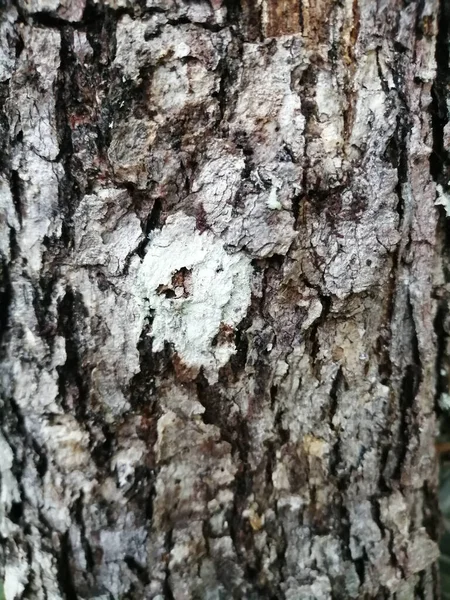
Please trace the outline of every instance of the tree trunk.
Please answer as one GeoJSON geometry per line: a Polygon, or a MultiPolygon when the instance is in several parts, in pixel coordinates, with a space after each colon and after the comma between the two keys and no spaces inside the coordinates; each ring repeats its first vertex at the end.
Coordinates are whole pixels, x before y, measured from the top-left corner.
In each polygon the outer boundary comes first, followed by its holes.
{"type": "Polygon", "coordinates": [[[3,6],[0,29],[0,206],[2,373],[1,494],[0,519],[6,600],[191,600],[437,599],[435,398],[444,385],[441,373],[446,341],[435,292],[443,284],[441,257],[444,237],[434,201],[450,207],[445,175],[448,9],[436,0],[135,0],[20,0],[3,6]]]}

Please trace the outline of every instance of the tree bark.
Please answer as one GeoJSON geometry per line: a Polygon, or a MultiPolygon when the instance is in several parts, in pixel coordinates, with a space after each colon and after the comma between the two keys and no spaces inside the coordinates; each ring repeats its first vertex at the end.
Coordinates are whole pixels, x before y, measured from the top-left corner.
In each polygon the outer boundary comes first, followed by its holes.
{"type": "Polygon", "coordinates": [[[442,363],[446,340],[440,320],[447,304],[434,293],[444,285],[441,256],[445,239],[435,202],[450,206],[445,187],[448,56],[447,5],[436,0],[227,0],[20,0],[3,5],[0,29],[0,205],[2,392],[0,532],[5,600],[277,599],[289,600],[438,598],[435,433],[434,398],[443,390],[442,363]]]}

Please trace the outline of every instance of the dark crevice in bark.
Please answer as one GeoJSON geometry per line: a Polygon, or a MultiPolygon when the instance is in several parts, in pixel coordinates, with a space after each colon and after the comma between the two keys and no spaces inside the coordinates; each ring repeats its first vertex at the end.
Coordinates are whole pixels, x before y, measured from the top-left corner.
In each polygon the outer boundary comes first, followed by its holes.
{"type": "Polygon", "coordinates": [[[90,443],[91,455],[95,464],[99,469],[103,469],[107,468],[113,451],[115,438],[113,429],[108,424],[102,424],[101,419],[95,415],[92,415],[90,419],[91,423],[87,422],[90,430],[90,443]]]}
{"type": "Polygon", "coordinates": [[[330,189],[329,182],[318,180],[315,186],[308,191],[308,198],[310,205],[316,212],[325,214],[328,222],[333,226],[344,218],[351,220],[355,220],[358,218],[359,206],[351,207],[345,215],[342,209],[342,195],[348,187],[348,182],[336,185],[330,189]]]}
{"type": "MultiPolygon", "coordinates": [[[[345,504],[345,498],[346,484],[342,477],[338,482],[338,488],[340,492],[339,497],[336,501],[337,528],[339,533],[339,537],[341,541],[341,547],[344,560],[353,561],[351,554],[350,545],[351,540],[350,517],[348,510],[345,504]]],[[[359,577],[361,586],[365,580],[358,571],[357,567],[355,562],[355,568],[359,577]]]]}
{"type": "Polygon", "coordinates": [[[257,359],[254,363],[254,377],[255,381],[254,386],[254,401],[251,406],[258,411],[261,404],[265,404],[269,396],[270,399],[270,380],[271,376],[270,369],[270,364],[264,354],[267,344],[266,340],[264,338],[254,339],[254,345],[258,350],[258,354],[261,358],[257,359]]]}
{"type": "Polygon", "coordinates": [[[398,246],[392,259],[392,266],[390,282],[384,310],[384,316],[376,342],[374,349],[375,354],[377,358],[378,370],[381,384],[389,386],[393,371],[393,366],[391,361],[390,348],[392,340],[392,334],[391,325],[393,317],[395,305],[396,283],[396,268],[398,252],[398,246]]]}
{"type": "Polygon", "coordinates": [[[393,478],[401,480],[402,470],[407,453],[413,425],[413,419],[412,410],[419,383],[419,376],[416,365],[409,365],[406,369],[402,381],[399,402],[399,412],[398,435],[397,441],[398,447],[396,452],[397,464],[396,468],[393,474],[393,478]]]}
{"type": "MultiPolygon", "coordinates": [[[[156,394],[155,377],[158,375],[167,375],[171,370],[171,364],[170,351],[166,350],[156,353],[152,349],[152,337],[148,335],[150,331],[153,320],[153,311],[150,311],[148,318],[142,330],[138,345],[140,366],[140,370],[133,378],[130,383],[130,391],[129,398],[132,408],[138,412],[145,408],[151,407],[150,411],[144,411],[148,418],[157,418],[160,412],[156,411],[156,394]]],[[[156,421],[155,423],[155,429],[152,436],[153,441],[156,441],[156,421]]]]}
{"type": "Polygon", "coordinates": [[[227,106],[227,91],[229,84],[231,73],[228,63],[227,56],[219,61],[218,69],[221,73],[220,78],[220,83],[218,92],[213,92],[213,96],[217,98],[219,106],[219,123],[221,123],[224,119],[227,106]]]}
{"type": "Polygon", "coordinates": [[[396,208],[399,218],[399,225],[402,225],[404,214],[404,201],[402,187],[408,180],[408,151],[407,142],[409,133],[411,129],[411,125],[402,89],[402,83],[397,73],[395,79],[400,105],[396,120],[396,128],[393,135],[390,139],[384,153],[384,157],[397,171],[398,182],[395,190],[398,197],[398,202],[396,208]]]}
{"type": "MultiPolygon", "coordinates": [[[[233,379],[236,381],[246,366],[249,343],[247,330],[251,325],[251,318],[247,316],[238,326],[235,332],[235,345],[236,351],[230,358],[228,364],[233,375],[233,379]]],[[[229,374],[227,369],[223,367],[219,373],[219,382],[225,379],[226,380],[229,374]]]]}
{"type": "Polygon", "coordinates": [[[439,541],[441,530],[439,519],[437,518],[440,514],[439,503],[434,483],[425,482],[423,490],[424,496],[424,505],[423,524],[430,538],[435,541],[439,541]]]}
{"type": "Polygon", "coordinates": [[[66,361],[63,366],[57,367],[59,394],[62,405],[73,414],[83,428],[89,432],[89,441],[92,459],[99,469],[104,469],[109,462],[115,437],[114,432],[109,425],[103,422],[102,414],[92,401],[90,379],[90,369],[84,365],[79,341],[80,329],[87,315],[81,296],[67,286],[65,295],[58,305],[58,319],[57,332],[65,338],[66,361]]]}
{"type": "Polygon", "coordinates": [[[297,230],[299,226],[298,219],[299,219],[301,203],[304,198],[304,194],[300,193],[301,194],[295,194],[292,199],[292,210],[294,221],[294,229],[297,230]]]}
{"type": "Polygon", "coordinates": [[[66,404],[67,410],[73,410],[78,421],[82,424],[87,421],[86,417],[89,411],[89,373],[82,366],[82,360],[80,354],[78,335],[78,328],[87,316],[86,310],[83,304],[82,298],[79,293],[74,291],[68,286],[65,294],[58,306],[57,332],[65,338],[66,361],[64,365],[57,367],[59,378],[58,382],[61,401],[66,404]],[[69,393],[73,394],[76,390],[76,398],[69,398],[69,393]]]}
{"type": "Polygon", "coordinates": [[[75,589],[72,577],[72,571],[70,562],[71,550],[68,531],[60,537],[60,550],[58,556],[58,577],[59,587],[64,596],[65,600],[78,600],[78,596],[75,589]]]}
{"type": "Polygon", "coordinates": [[[145,224],[144,231],[145,236],[143,241],[139,245],[136,251],[137,255],[142,259],[145,255],[145,250],[147,246],[148,242],[148,237],[150,232],[159,227],[162,210],[162,202],[160,199],[156,199],[153,204],[151,211],[147,219],[145,224]]]}
{"type": "Polygon", "coordinates": [[[40,335],[47,343],[50,350],[53,348],[53,344],[56,332],[56,324],[49,313],[56,280],[56,275],[50,276],[42,276],[39,281],[39,285],[33,288],[33,306],[37,322],[40,335]]]}
{"type": "Polygon", "coordinates": [[[180,17],[176,19],[168,19],[167,22],[170,26],[176,27],[180,25],[190,25],[216,33],[222,30],[224,26],[218,24],[205,22],[201,22],[193,21],[187,17],[180,17]]]}
{"type": "Polygon", "coordinates": [[[427,600],[426,591],[426,573],[427,572],[423,571],[419,573],[418,578],[418,582],[415,587],[415,598],[418,600],[427,600]]]}
{"type": "Polygon", "coordinates": [[[335,432],[336,440],[333,446],[333,451],[330,458],[330,474],[337,479],[337,485],[341,492],[345,492],[348,476],[339,473],[339,465],[342,459],[341,452],[341,440],[338,432],[336,432],[333,422],[333,419],[338,409],[341,392],[349,388],[345,378],[342,367],[340,366],[332,383],[329,395],[330,400],[327,417],[331,431],[335,432]]]}
{"type": "Polygon", "coordinates": [[[19,255],[19,247],[17,241],[17,234],[15,229],[11,228],[9,234],[9,239],[11,258],[11,263],[17,259],[19,255]]]}
{"type": "Polygon", "coordinates": [[[353,563],[360,582],[360,584],[362,587],[365,581],[365,575],[367,560],[367,556],[364,550],[363,552],[363,556],[359,558],[353,560],[353,563]]]}
{"type": "MultiPolygon", "coordinates": [[[[223,0],[223,6],[226,7],[228,20],[230,24],[239,24],[241,19],[242,9],[242,4],[241,0],[223,0]]],[[[210,1],[211,4],[211,0],[210,1]]]]}
{"type": "Polygon", "coordinates": [[[45,450],[41,447],[38,444],[35,440],[32,440],[32,445],[35,455],[34,461],[37,472],[40,478],[43,479],[47,471],[48,467],[48,461],[45,450]]]}
{"type": "Polygon", "coordinates": [[[157,422],[162,413],[161,407],[158,398],[156,386],[156,376],[166,377],[173,372],[170,348],[166,347],[164,351],[156,353],[152,352],[152,338],[148,335],[154,315],[150,313],[149,318],[142,331],[138,345],[140,370],[133,378],[130,383],[129,400],[132,410],[141,417],[138,433],[139,438],[143,440],[147,448],[146,467],[136,472],[135,481],[130,491],[134,499],[138,498],[145,510],[145,514],[148,520],[148,526],[151,527],[153,516],[153,505],[155,494],[155,481],[157,473],[154,469],[156,465],[155,446],[157,439],[157,422]]]}
{"type": "MultiPolygon", "coordinates": [[[[450,75],[449,67],[450,61],[449,41],[450,37],[450,4],[448,0],[440,0],[437,22],[437,31],[435,52],[436,74],[431,92],[432,100],[430,108],[433,147],[430,156],[430,172],[436,184],[440,185],[446,194],[449,190],[450,158],[448,146],[446,147],[448,135],[444,129],[449,127],[449,116],[448,106],[450,75]]],[[[444,287],[436,291],[437,307],[434,323],[437,349],[435,367],[436,386],[435,391],[435,404],[440,422],[441,433],[447,437],[449,425],[448,414],[442,413],[438,402],[442,396],[449,393],[449,367],[448,342],[450,333],[448,320],[449,294],[447,289],[450,278],[450,230],[448,216],[445,209],[440,206],[437,233],[438,251],[440,252],[444,278],[444,287]]],[[[443,533],[442,526],[437,517],[439,509],[436,491],[433,484],[424,485],[424,508],[423,523],[431,539],[438,540],[439,534],[443,533]]],[[[439,578],[438,566],[434,564],[433,590],[435,598],[440,597],[443,590],[436,589],[439,578]]],[[[427,597],[425,591],[425,575],[423,575],[423,598],[427,597]]]]}
{"type": "Polygon", "coordinates": [[[343,371],[342,366],[340,366],[332,383],[329,395],[330,397],[330,401],[328,415],[330,423],[330,427],[334,430],[333,421],[333,417],[335,416],[339,403],[339,395],[342,389],[348,389],[348,385],[347,385],[343,371]]]}
{"type": "Polygon", "coordinates": [[[220,59],[217,69],[220,71],[219,90],[212,95],[217,97],[219,104],[219,124],[222,128],[222,135],[228,136],[228,120],[232,116],[237,97],[237,93],[232,91],[238,79],[244,46],[244,40],[239,28],[241,24],[240,19],[240,11],[238,7],[236,11],[229,7],[227,11],[228,22],[234,34],[231,42],[228,44],[226,53],[224,57],[220,59]],[[224,120],[227,115],[228,119],[224,120]]]}
{"type": "Polygon", "coordinates": [[[9,87],[4,83],[0,83],[0,172],[7,172],[9,165],[8,146],[9,136],[10,136],[8,119],[6,113],[5,107],[8,97],[9,87]]]}
{"type": "Polygon", "coordinates": [[[327,319],[331,309],[332,301],[331,297],[321,295],[320,300],[322,304],[322,311],[320,316],[312,325],[309,330],[309,333],[307,341],[308,353],[311,358],[312,365],[314,374],[317,379],[320,380],[320,374],[321,362],[319,358],[320,349],[319,334],[320,329],[322,328],[327,319]]]}
{"type": "Polygon", "coordinates": [[[236,554],[239,562],[246,573],[246,577],[254,581],[254,568],[249,562],[252,558],[253,553],[249,550],[254,548],[254,539],[247,520],[243,517],[246,501],[252,491],[253,485],[252,476],[247,461],[247,457],[249,442],[246,422],[241,427],[245,430],[247,440],[246,447],[240,457],[241,463],[235,479],[233,507],[228,519],[230,532],[236,554]]]}
{"type": "MultiPolygon", "coordinates": [[[[229,400],[221,398],[220,392],[216,386],[210,386],[201,371],[196,380],[197,396],[205,411],[202,416],[204,423],[213,424],[219,428],[223,440],[231,444],[233,453],[239,457],[240,461],[239,468],[235,478],[233,508],[228,519],[230,533],[236,553],[246,573],[246,579],[253,585],[257,585],[257,576],[261,569],[257,561],[255,564],[251,557],[259,555],[254,546],[254,536],[247,520],[243,516],[243,512],[246,507],[246,502],[253,489],[253,477],[248,462],[248,455],[250,448],[250,437],[247,422],[242,416],[233,415],[230,420],[230,413],[229,400]]],[[[257,586],[260,593],[267,593],[261,586],[257,586]]],[[[271,597],[268,591],[268,593],[261,598],[271,597]]]]}
{"type": "Polygon", "coordinates": [[[383,73],[380,61],[380,52],[382,48],[383,47],[379,46],[375,49],[376,56],[376,60],[378,75],[382,88],[386,95],[388,95],[390,91],[389,85],[385,78],[384,74],[383,73]]]}
{"type": "Polygon", "coordinates": [[[381,493],[389,493],[392,487],[390,483],[390,479],[392,476],[392,469],[390,463],[393,451],[391,447],[396,443],[397,435],[393,430],[392,425],[396,418],[397,406],[395,405],[393,400],[394,394],[392,393],[388,401],[388,406],[386,412],[386,425],[380,435],[379,448],[380,463],[378,485],[381,493]]]}
{"type": "Polygon", "coordinates": [[[27,441],[29,441],[30,437],[27,431],[22,411],[13,398],[4,398],[2,409],[3,431],[5,438],[9,445],[13,453],[13,457],[12,472],[17,479],[20,486],[20,481],[24,467],[22,450],[27,441]],[[12,435],[10,441],[10,431],[22,441],[19,443],[13,443],[12,435]]]}
{"type": "Polygon", "coordinates": [[[8,518],[15,524],[20,526],[21,522],[23,515],[23,503],[21,502],[12,502],[8,515],[8,518]]]}
{"type": "Polygon", "coordinates": [[[398,109],[396,120],[396,128],[386,148],[384,156],[397,170],[398,183],[395,190],[398,198],[396,209],[399,216],[399,231],[401,229],[405,215],[405,199],[403,193],[402,187],[408,180],[408,141],[410,134],[412,125],[410,113],[405,89],[407,77],[407,69],[410,59],[408,55],[402,51],[396,51],[396,57],[397,61],[396,68],[392,70],[392,75],[395,85],[397,95],[398,109]]]}
{"type": "Polygon", "coordinates": [[[215,425],[219,429],[222,439],[230,444],[241,460],[243,465],[246,464],[249,448],[249,438],[245,419],[240,415],[233,414],[231,417],[231,408],[229,400],[222,395],[217,385],[210,385],[207,380],[201,370],[195,381],[198,400],[206,410],[202,415],[202,419],[205,424],[210,424],[215,425]]]}
{"type": "Polygon", "coordinates": [[[270,388],[270,398],[271,408],[273,411],[276,405],[276,399],[278,390],[278,386],[274,385],[273,384],[270,388]]]}
{"type": "Polygon", "coordinates": [[[441,580],[439,570],[439,564],[435,562],[430,568],[432,580],[432,598],[441,598],[441,580]]]}
{"type": "Polygon", "coordinates": [[[84,495],[82,490],[78,499],[74,503],[72,513],[75,521],[79,528],[80,538],[88,573],[93,573],[95,566],[95,562],[92,550],[87,536],[83,512],[84,504],[84,495]]]}
{"type": "Polygon", "coordinates": [[[147,527],[151,528],[153,519],[155,491],[155,482],[157,475],[155,451],[155,446],[157,439],[157,422],[162,413],[156,386],[156,377],[166,378],[173,375],[172,353],[168,344],[162,352],[153,352],[152,347],[153,340],[149,333],[153,319],[153,311],[150,311],[148,319],[141,333],[138,345],[140,369],[130,382],[129,391],[129,400],[132,412],[140,416],[140,424],[137,432],[139,438],[146,444],[147,452],[145,460],[146,466],[136,470],[134,481],[127,495],[142,506],[147,520],[147,527]]]}
{"type": "Polygon", "coordinates": [[[14,170],[11,170],[10,175],[10,186],[11,194],[15,210],[20,226],[22,227],[23,210],[21,197],[22,193],[22,183],[20,179],[18,171],[14,170]]]}
{"type": "Polygon", "coordinates": [[[164,600],[175,600],[171,587],[170,582],[170,569],[169,567],[170,553],[173,547],[173,540],[172,542],[173,533],[171,529],[166,533],[165,546],[167,558],[166,563],[165,578],[163,584],[164,600]]]}
{"type": "Polygon", "coordinates": [[[0,345],[0,360],[4,354],[5,349],[2,343],[8,329],[10,305],[12,298],[12,288],[10,278],[10,274],[7,261],[3,258],[1,258],[0,263],[0,345]]]}
{"type": "Polygon", "coordinates": [[[275,414],[274,421],[274,425],[278,435],[280,447],[288,443],[289,441],[289,429],[285,429],[283,426],[283,417],[284,411],[279,408],[275,414]]]}
{"type": "MultiPolygon", "coordinates": [[[[94,55],[93,60],[99,69],[105,69],[105,75],[109,66],[110,60],[104,61],[102,57],[107,46],[112,45],[111,52],[115,44],[115,30],[118,18],[118,15],[114,13],[111,8],[103,3],[97,2],[94,0],[87,0],[83,16],[83,23],[85,23],[88,40],[94,51],[94,55]]],[[[111,59],[112,55],[107,57],[111,59]]]]}
{"type": "MultiPolygon", "coordinates": [[[[33,586],[35,575],[32,570],[28,575],[26,583],[23,591],[21,600],[35,600],[36,595],[33,590],[33,586]]],[[[26,559],[29,565],[32,563],[32,550],[28,544],[25,544],[25,549],[26,559]]]]}
{"type": "Polygon", "coordinates": [[[130,570],[136,575],[143,585],[149,585],[149,576],[147,570],[145,566],[139,564],[134,557],[130,556],[125,556],[124,561],[130,570]]]}
{"type": "Polygon", "coordinates": [[[437,352],[436,353],[436,378],[435,401],[435,407],[439,414],[440,410],[439,405],[439,400],[442,394],[449,392],[449,381],[447,372],[445,368],[446,360],[446,352],[449,333],[446,328],[446,317],[448,313],[448,299],[444,297],[438,304],[434,321],[434,329],[436,333],[437,352]]]}
{"type": "Polygon", "coordinates": [[[408,133],[410,129],[410,125],[406,116],[403,110],[397,118],[397,127],[395,135],[397,139],[396,143],[397,149],[397,166],[398,182],[396,187],[396,191],[398,198],[396,209],[399,216],[399,224],[402,226],[405,213],[405,199],[403,195],[402,187],[408,180],[408,162],[407,139],[408,133]]]}
{"type": "MultiPolygon", "coordinates": [[[[137,254],[140,258],[144,258],[147,246],[149,242],[149,234],[155,229],[161,226],[162,200],[158,198],[154,200],[149,213],[145,219],[141,216],[141,226],[143,230],[143,238],[139,243],[136,248],[131,251],[126,257],[123,268],[120,275],[125,277],[128,273],[131,260],[137,254]]],[[[147,205],[146,194],[137,188],[132,184],[125,184],[125,187],[130,195],[135,213],[139,216],[145,211],[142,205],[147,205]]]]}
{"type": "Polygon", "coordinates": [[[54,238],[48,239],[43,262],[50,261],[52,256],[58,256],[58,260],[67,255],[69,249],[73,243],[73,225],[72,218],[82,194],[73,166],[73,149],[71,133],[69,123],[72,101],[77,95],[75,71],[76,63],[72,48],[73,40],[73,27],[66,24],[61,28],[60,66],[57,77],[55,95],[56,121],[58,133],[59,151],[55,161],[62,164],[64,171],[64,178],[58,183],[58,203],[63,217],[60,239],[54,238]]]}
{"type": "MultiPolygon", "coordinates": [[[[122,90],[123,86],[119,84],[111,65],[116,51],[116,37],[117,17],[111,9],[103,3],[92,0],[87,0],[82,22],[86,23],[86,33],[89,43],[93,50],[92,65],[92,70],[89,76],[91,80],[90,85],[104,88],[106,82],[110,82],[104,100],[96,111],[96,118],[93,123],[97,136],[97,145],[100,163],[108,166],[108,158],[106,152],[111,140],[112,131],[110,127],[112,116],[118,113],[117,106],[114,106],[113,99],[118,90],[122,90]]],[[[130,106],[131,89],[127,88],[128,94],[126,101],[126,107],[130,106]]]]}
{"type": "MultiPolygon", "coordinates": [[[[52,28],[61,30],[68,26],[68,22],[62,18],[48,12],[33,12],[25,18],[23,12],[21,17],[25,20],[31,20],[33,25],[38,26],[45,28],[52,28]]],[[[75,29],[80,29],[83,27],[83,23],[79,22],[71,22],[69,26],[75,29]]]]}
{"type": "Polygon", "coordinates": [[[439,183],[447,184],[444,175],[449,163],[449,158],[448,153],[444,145],[444,128],[448,121],[448,112],[446,99],[447,95],[447,87],[449,80],[449,49],[448,40],[450,28],[450,7],[447,0],[441,0],[439,5],[438,28],[436,43],[436,75],[432,90],[432,102],[430,108],[433,136],[433,151],[430,155],[430,172],[435,181],[439,183]]]}
{"type": "MultiPolygon", "coordinates": [[[[4,510],[5,516],[18,526],[22,534],[22,548],[25,552],[27,562],[31,565],[31,549],[27,539],[30,533],[30,524],[26,521],[24,510],[27,496],[24,492],[22,481],[22,476],[26,468],[27,459],[31,460],[35,459],[31,451],[27,451],[27,447],[32,449],[35,443],[28,432],[22,412],[14,399],[5,397],[1,403],[1,430],[5,440],[12,452],[13,457],[11,471],[17,483],[20,500],[13,502],[9,511],[4,510]]],[[[8,550],[6,545],[1,538],[0,549],[0,565],[5,564],[8,550]]],[[[26,583],[22,598],[33,598],[27,594],[31,587],[31,580],[26,583]]],[[[6,485],[2,477],[0,477],[0,488],[6,485]]]]}
{"type": "MultiPolygon", "coordinates": [[[[450,57],[448,41],[450,33],[450,5],[448,0],[441,0],[439,5],[438,28],[436,43],[436,75],[432,90],[432,101],[430,109],[433,137],[433,151],[430,156],[430,172],[436,183],[442,185],[444,191],[448,191],[449,169],[450,159],[448,151],[444,144],[444,128],[448,125],[449,117],[447,105],[448,85],[450,81],[449,68],[449,61],[450,57]]],[[[439,397],[449,391],[449,379],[447,373],[448,364],[447,347],[449,334],[447,320],[449,298],[446,290],[438,290],[438,302],[434,325],[437,343],[435,404],[439,415],[439,397]]],[[[450,273],[448,265],[450,264],[450,230],[444,209],[440,209],[440,216],[437,234],[440,245],[444,277],[446,282],[450,281],[450,273]]]]}

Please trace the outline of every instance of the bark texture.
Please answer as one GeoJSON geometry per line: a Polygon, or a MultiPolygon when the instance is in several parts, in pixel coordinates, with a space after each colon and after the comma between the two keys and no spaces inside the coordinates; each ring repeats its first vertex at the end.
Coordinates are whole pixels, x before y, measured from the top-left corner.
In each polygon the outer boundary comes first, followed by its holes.
{"type": "Polygon", "coordinates": [[[439,203],[447,203],[443,158],[448,134],[445,94],[448,70],[446,7],[435,0],[227,0],[21,0],[3,3],[0,30],[0,206],[2,393],[0,530],[6,600],[222,600],[437,599],[435,560],[437,556],[435,430],[434,401],[443,384],[436,367],[445,352],[441,329],[436,335],[434,290],[443,283],[439,256],[444,234],[436,235],[439,203]]]}

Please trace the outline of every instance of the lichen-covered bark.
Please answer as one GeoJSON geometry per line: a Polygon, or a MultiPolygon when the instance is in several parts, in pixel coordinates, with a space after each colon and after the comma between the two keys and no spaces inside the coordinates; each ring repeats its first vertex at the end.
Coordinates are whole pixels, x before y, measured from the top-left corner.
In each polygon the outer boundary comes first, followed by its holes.
{"type": "Polygon", "coordinates": [[[0,31],[0,207],[2,391],[0,536],[6,600],[277,599],[293,600],[437,598],[435,489],[436,484],[434,399],[442,389],[439,361],[445,353],[442,325],[435,332],[436,293],[445,281],[440,264],[444,234],[436,235],[439,203],[445,203],[443,155],[448,134],[445,98],[448,67],[446,10],[435,0],[284,0],[135,0],[19,0],[2,8],[0,31]]]}

